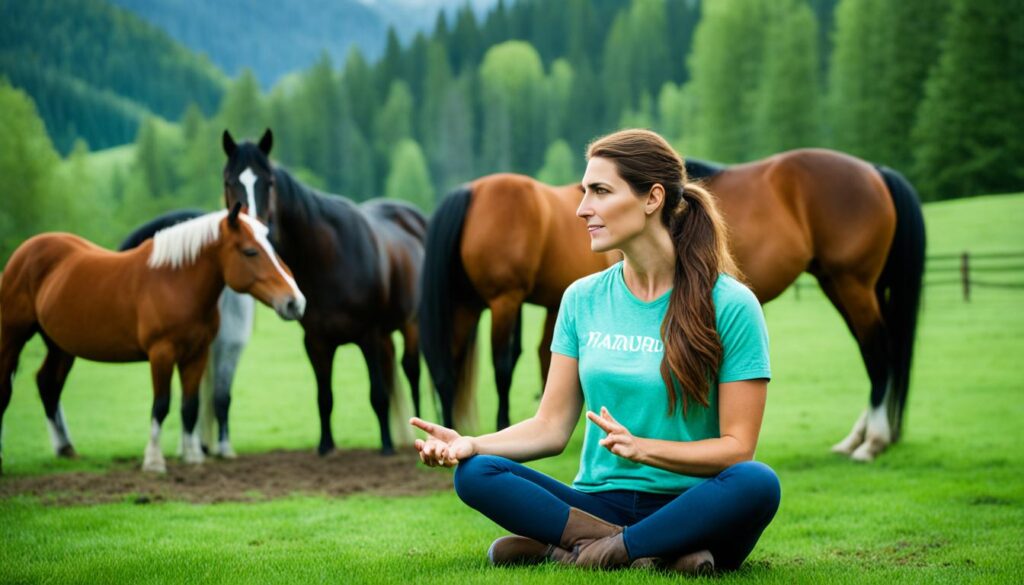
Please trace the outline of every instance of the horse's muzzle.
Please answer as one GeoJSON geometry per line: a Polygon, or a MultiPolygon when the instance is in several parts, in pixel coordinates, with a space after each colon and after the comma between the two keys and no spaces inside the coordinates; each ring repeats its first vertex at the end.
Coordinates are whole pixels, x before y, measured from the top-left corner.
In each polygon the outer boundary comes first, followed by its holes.
{"type": "Polygon", "coordinates": [[[306,299],[300,295],[298,296],[289,296],[274,304],[275,311],[282,319],[289,320],[298,320],[303,316],[306,304],[306,299]]]}

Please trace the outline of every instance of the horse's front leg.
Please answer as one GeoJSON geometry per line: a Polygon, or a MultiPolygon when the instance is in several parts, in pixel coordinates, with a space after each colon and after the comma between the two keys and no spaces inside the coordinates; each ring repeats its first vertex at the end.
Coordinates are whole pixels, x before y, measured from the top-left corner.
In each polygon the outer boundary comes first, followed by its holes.
{"type": "Polygon", "coordinates": [[[317,452],[323,456],[334,450],[335,446],[330,424],[331,413],[333,408],[332,381],[333,361],[337,347],[333,342],[320,338],[314,337],[307,333],[304,340],[306,352],[313,368],[317,383],[318,397],[318,404],[321,426],[321,437],[317,452]]]}
{"type": "Polygon", "coordinates": [[[186,360],[179,361],[178,366],[182,387],[182,429],[181,444],[182,458],[185,463],[201,464],[204,458],[196,426],[199,408],[199,386],[206,367],[209,351],[208,344],[202,351],[186,360]]]}
{"type": "Polygon", "coordinates": [[[152,408],[151,429],[150,439],[145,451],[143,470],[153,472],[166,473],[166,465],[160,444],[161,426],[169,411],[171,381],[175,360],[174,349],[168,344],[154,347],[150,350],[149,356],[154,397],[152,408]]]}
{"type": "Polygon", "coordinates": [[[390,432],[389,411],[390,398],[395,392],[395,356],[394,347],[389,334],[376,334],[369,336],[359,344],[367,364],[370,381],[370,402],[380,425],[381,452],[384,456],[394,454],[394,446],[390,432]]]}

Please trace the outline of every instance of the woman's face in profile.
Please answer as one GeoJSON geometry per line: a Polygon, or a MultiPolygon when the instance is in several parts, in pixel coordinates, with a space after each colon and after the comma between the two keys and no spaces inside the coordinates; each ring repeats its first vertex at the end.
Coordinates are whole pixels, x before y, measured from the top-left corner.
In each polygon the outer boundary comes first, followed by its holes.
{"type": "Polygon", "coordinates": [[[643,231],[646,224],[646,215],[644,211],[644,199],[635,195],[629,185],[619,174],[616,166],[612,160],[600,157],[593,157],[589,161],[582,183],[584,195],[576,214],[586,222],[591,241],[591,249],[595,252],[604,252],[617,249],[643,231]]]}

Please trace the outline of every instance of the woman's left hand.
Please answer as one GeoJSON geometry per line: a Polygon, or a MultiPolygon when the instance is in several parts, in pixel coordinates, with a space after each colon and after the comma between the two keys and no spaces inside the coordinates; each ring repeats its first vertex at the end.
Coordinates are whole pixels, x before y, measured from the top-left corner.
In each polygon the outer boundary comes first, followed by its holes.
{"type": "Polygon", "coordinates": [[[600,415],[588,410],[586,414],[588,419],[608,434],[598,442],[615,455],[634,461],[640,461],[642,452],[637,438],[632,435],[628,429],[612,417],[607,408],[602,407],[600,415]]]}

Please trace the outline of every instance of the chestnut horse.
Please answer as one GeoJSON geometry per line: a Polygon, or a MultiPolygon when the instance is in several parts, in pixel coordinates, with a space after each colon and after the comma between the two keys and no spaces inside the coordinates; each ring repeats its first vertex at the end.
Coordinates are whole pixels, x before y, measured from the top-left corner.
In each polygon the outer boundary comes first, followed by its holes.
{"type": "MultiPolygon", "coordinates": [[[[803,149],[782,153],[759,161],[727,167],[687,161],[688,179],[702,181],[717,198],[730,230],[730,245],[745,279],[763,304],[777,297],[804,271],[814,275],[855,336],[871,382],[870,405],[857,420],[850,434],[832,448],[857,460],[870,460],[899,438],[907,393],[924,263],[925,233],[920,205],[913,187],[898,173],[837,152],[820,149],[803,149]]],[[[492,310],[492,350],[499,401],[498,428],[508,425],[508,392],[519,351],[520,304],[528,301],[548,308],[540,352],[542,377],[548,368],[551,336],[561,294],[572,280],[607,267],[616,258],[591,254],[586,230],[574,214],[583,193],[578,185],[555,189],[513,174],[483,177],[447,197],[435,212],[428,234],[420,319],[425,359],[440,394],[445,425],[458,424],[471,407],[474,334],[481,310],[492,310]]]]}
{"type": "Polygon", "coordinates": [[[395,348],[390,336],[398,330],[405,340],[402,366],[411,388],[415,410],[418,415],[419,347],[416,311],[427,219],[414,207],[398,200],[376,199],[357,205],[343,197],[320,193],[300,183],[284,168],[272,166],[269,158],[274,136],[268,128],[257,145],[246,141],[238,145],[227,131],[223,132],[225,201],[229,205],[240,202],[256,216],[268,222],[275,247],[294,272],[297,281],[310,300],[302,321],[305,347],[316,378],[321,431],[318,452],[323,455],[335,448],[329,417],[333,408],[332,377],[334,355],[339,345],[355,342],[364,355],[370,379],[370,401],[379,423],[382,454],[393,453],[392,429],[401,445],[413,441],[396,387],[395,348]]]}
{"type": "MultiPolygon", "coordinates": [[[[252,295],[238,293],[226,286],[218,302],[220,325],[216,337],[211,345],[207,368],[200,383],[198,429],[201,446],[205,454],[211,454],[225,458],[235,458],[236,454],[230,442],[228,419],[233,381],[241,355],[252,334],[255,309],[252,295]]],[[[123,251],[137,247],[161,230],[205,214],[203,211],[187,209],[167,212],[137,228],[124,239],[117,249],[123,251]]]]}
{"type": "Polygon", "coordinates": [[[240,292],[246,292],[274,308],[283,319],[300,319],[306,302],[286,267],[279,261],[266,236],[267,228],[256,220],[240,214],[238,204],[233,209],[204,215],[163,231],[133,250],[119,253],[108,251],[69,233],[48,233],[33,237],[18,247],[10,258],[0,286],[0,419],[9,404],[14,373],[22,347],[36,332],[40,333],[49,351],[36,378],[57,456],[74,457],[59,399],[75,357],[105,362],[150,361],[154,397],[151,433],[142,468],[148,471],[166,471],[159,440],[162,423],[168,413],[173,369],[177,365],[182,387],[183,459],[198,464],[203,458],[194,430],[198,407],[197,393],[210,345],[218,329],[217,303],[225,284],[240,292]]]}

